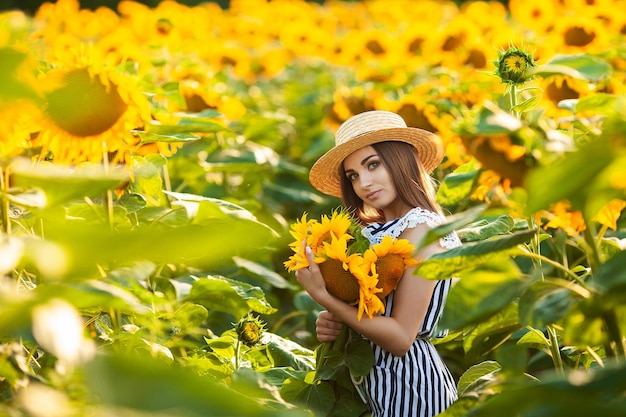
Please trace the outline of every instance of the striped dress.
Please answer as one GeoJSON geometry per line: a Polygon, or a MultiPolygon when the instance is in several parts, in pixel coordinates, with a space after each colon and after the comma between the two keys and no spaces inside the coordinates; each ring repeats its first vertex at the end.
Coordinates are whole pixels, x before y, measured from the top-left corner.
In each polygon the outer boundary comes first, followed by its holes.
{"type": "MultiPolygon", "coordinates": [[[[364,397],[373,416],[378,417],[432,417],[442,412],[457,399],[456,385],[447,367],[428,338],[437,336],[436,325],[442,312],[452,279],[437,281],[427,312],[416,339],[409,350],[404,356],[398,357],[371,343],[374,352],[375,360],[373,368],[357,387],[364,397]]],[[[442,223],[444,219],[438,214],[419,208],[414,208],[401,218],[382,224],[369,225],[363,229],[363,235],[367,237],[372,244],[379,243],[386,234],[396,238],[406,229],[425,223],[432,228],[442,223]]],[[[441,245],[447,249],[459,246],[461,243],[456,233],[443,237],[440,241],[441,245]]],[[[384,316],[390,316],[393,309],[393,291],[387,298],[384,316]]]]}

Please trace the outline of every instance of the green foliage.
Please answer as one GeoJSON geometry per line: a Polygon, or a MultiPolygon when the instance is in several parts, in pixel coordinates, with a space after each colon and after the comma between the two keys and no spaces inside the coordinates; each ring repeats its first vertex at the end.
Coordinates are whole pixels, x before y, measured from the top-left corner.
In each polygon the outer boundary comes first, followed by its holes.
{"type": "MultiPolygon", "coordinates": [[[[153,124],[135,133],[142,144],[183,144],[174,155],[134,155],[127,171],[105,164],[83,164],[68,168],[42,161],[36,169],[15,159],[2,161],[0,267],[0,414],[22,417],[33,415],[27,404],[44,403],[62,415],[96,414],[198,416],[359,416],[366,408],[352,382],[368,373],[373,360],[369,343],[347,328],[336,345],[318,344],[314,337],[317,306],[284,270],[283,263],[289,255],[289,224],[306,212],[316,218],[335,209],[339,201],[314,192],[306,178],[312,161],[332,145],[334,137],[323,124],[340,83],[360,85],[350,71],[318,62],[293,63],[275,78],[255,80],[254,86],[223,71],[213,76],[228,96],[240,99],[248,111],[238,122],[222,126],[217,111],[185,112],[177,123],[153,124]],[[251,314],[262,317],[265,326],[259,340],[243,342],[236,325],[251,314]],[[77,314],[83,324],[76,328],[68,325],[77,314]]],[[[460,398],[443,416],[486,416],[621,415],[625,406],[624,335],[626,331],[626,258],[623,250],[624,216],[616,218],[617,231],[593,219],[606,203],[624,198],[625,97],[604,93],[558,103],[572,113],[569,122],[551,120],[537,107],[542,90],[528,85],[507,89],[509,101],[474,103],[466,109],[446,102],[445,112],[455,116],[454,129],[468,149],[480,149],[492,139],[506,139],[526,152],[518,160],[492,149],[455,168],[438,170],[440,203],[452,213],[447,223],[431,230],[420,244],[427,245],[455,230],[465,245],[427,258],[415,273],[432,280],[455,278],[440,325],[449,335],[434,341],[457,378],[460,398]],[[538,223],[538,216],[563,200],[580,211],[584,230],[538,223]],[[488,170],[513,185],[506,193],[495,185],[476,198],[488,170]]],[[[553,56],[527,74],[537,78],[559,76],[599,83],[612,75],[612,67],[605,58],[587,54],[553,56]]],[[[0,49],[0,76],[5,82],[0,99],[27,98],[35,94],[14,75],[25,57],[14,50],[0,49]]],[[[149,92],[179,103],[178,83],[146,86],[149,92]]]]}

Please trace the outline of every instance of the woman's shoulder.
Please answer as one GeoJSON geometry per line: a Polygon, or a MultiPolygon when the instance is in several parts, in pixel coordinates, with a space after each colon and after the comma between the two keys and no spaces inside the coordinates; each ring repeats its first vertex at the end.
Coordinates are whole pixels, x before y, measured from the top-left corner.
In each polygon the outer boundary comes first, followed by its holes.
{"type": "MultiPolygon", "coordinates": [[[[363,235],[373,243],[380,241],[384,235],[389,235],[394,238],[398,238],[405,230],[415,228],[419,225],[427,225],[429,229],[445,223],[445,217],[436,212],[418,207],[415,207],[410,210],[402,217],[383,224],[374,224],[366,226],[362,231],[363,235]]],[[[461,243],[457,235],[454,232],[441,238],[440,241],[441,246],[447,249],[459,246],[461,243]]]]}

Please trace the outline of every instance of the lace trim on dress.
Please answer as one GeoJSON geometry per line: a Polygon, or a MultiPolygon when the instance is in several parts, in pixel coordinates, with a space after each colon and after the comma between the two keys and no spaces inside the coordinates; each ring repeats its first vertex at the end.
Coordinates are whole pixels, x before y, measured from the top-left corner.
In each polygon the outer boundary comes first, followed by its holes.
{"type": "MultiPolygon", "coordinates": [[[[380,243],[385,235],[389,235],[394,238],[398,238],[402,232],[408,228],[413,228],[420,224],[426,224],[430,227],[433,228],[443,223],[446,220],[440,215],[431,211],[417,207],[412,209],[405,215],[402,218],[393,220],[383,225],[377,224],[367,226],[362,229],[362,234],[373,244],[380,243]]],[[[457,233],[453,232],[439,239],[441,246],[447,249],[451,249],[462,245],[457,233]]]]}

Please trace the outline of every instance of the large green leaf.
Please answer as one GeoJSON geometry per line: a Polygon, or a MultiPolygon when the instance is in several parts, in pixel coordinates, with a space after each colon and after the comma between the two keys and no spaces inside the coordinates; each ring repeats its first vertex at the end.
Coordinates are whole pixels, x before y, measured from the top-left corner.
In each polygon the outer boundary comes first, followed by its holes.
{"type": "MultiPolygon", "coordinates": [[[[570,307],[576,300],[574,295],[570,289],[564,288],[556,285],[552,279],[547,279],[535,282],[520,298],[519,307],[519,316],[522,324],[537,327],[542,327],[556,322],[563,318],[569,311],[570,307]]],[[[570,285],[574,286],[578,284],[571,283],[570,285]]]]}
{"type": "Polygon", "coordinates": [[[517,331],[521,328],[518,318],[517,307],[514,303],[510,303],[500,311],[477,324],[470,332],[466,334],[463,340],[463,346],[465,353],[465,360],[472,362],[484,358],[491,357],[492,353],[507,340],[517,331]]]}
{"type": "Polygon", "coordinates": [[[468,197],[478,176],[479,171],[476,168],[475,163],[467,163],[460,166],[451,173],[447,175],[439,188],[437,192],[437,201],[444,206],[449,206],[454,205],[460,202],[464,199],[468,197]]]}
{"type": "Polygon", "coordinates": [[[472,222],[482,214],[488,206],[484,204],[481,204],[473,207],[463,212],[457,213],[446,218],[446,223],[430,229],[423,239],[415,245],[419,248],[425,246],[433,242],[442,237],[447,235],[460,228],[472,222]]]}
{"type": "Polygon", "coordinates": [[[298,410],[276,402],[263,406],[253,399],[250,394],[256,392],[256,385],[238,384],[236,391],[205,377],[200,376],[188,369],[166,365],[163,361],[144,357],[114,356],[101,356],[87,366],[84,373],[87,387],[101,404],[149,413],[167,413],[171,415],[200,416],[204,417],[219,416],[247,417],[310,416],[305,410],[298,410]]]}
{"type": "Polygon", "coordinates": [[[118,287],[99,280],[66,283],[62,282],[54,283],[44,283],[27,292],[14,293],[6,291],[0,292],[0,336],[7,337],[21,335],[28,337],[30,333],[31,313],[34,308],[56,298],[63,299],[78,309],[83,310],[100,310],[114,309],[127,314],[144,314],[148,311],[132,293],[118,287]]]}
{"type": "Polygon", "coordinates": [[[561,376],[552,374],[544,375],[541,382],[532,384],[524,383],[511,383],[505,386],[503,390],[485,401],[472,411],[470,415],[474,417],[506,416],[513,415],[523,417],[584,416],[622,417],[626,408],[626,399],[623,394],[626,390],[626,369],[623,364],[612,364],[603,368],[598,368],[584,372],[575,370],[561,376]]]}
{"type": "Polygon", "coordinates": [[[235,264],[244,271],[252,274],[256,277],[266,282],[275,288],[288,289],[294,289],[299,288],[288,281],[279,274],[263,265],[253,261],[239,257],[233,257],[235,264]]]}
{"type": "Polygon", "coordinates": [[[346,347],[346,353],[345,362],[352,375],[356,377],[368,375],[372,368],[374,361],[374,357],[372,349],[369,342],[362,338],[360,339],[353,339],[346,347]]]}
{"type": "Polygon", "coordinates": [[[187,298],[191,301],[195,302],[204,306],[211,311],[220,311],[228,313],[237,318],[244,317],[249,311],[254,311],[260,314],[270,314],[276,311],[268,302],[262,289],[243,282],[239,282],[225,277],[213,276],[208,276],[199,279],[193,283],[191,290],[187,298]]]}
{"type": "Polygon", "coordinates": [[[457,232],[462,241],[466,242],[483,240],[498,235],[503,235],[513,230],[515,223],[512,217],[508,215],[502,215],[492,221],[485,220],[477,224],[470,224],[469,226],[459,230],[457,232]]]}
{"type": "MultiPolygon", "coordinates": [[[[30,207],[47,208],[87,197],[102,196],[108,190],[118,187],[128,180],[129,175],[123,168],[117,167],[106,168],[98,164],[87,164],[71,167],[42,163],[36,167],[25,161],[16,163],[12,169],[11,180],[15,190],[12,194],[18,196],[22,193],[31,193],[35,190],[39,190],[46,197],[37,200],[37,205],[30,207]]],[[[19,203],[18,199],[12,201],[19,203]]]]}
{"type": "Polygon", "coordinates": [[[308,408],[315,411],[315,415],[325,416],[332,408],[335,401],[335,395],[331,383],[324,381],[317,381],[309,384],[305,381],[297,378],[288,378],[283,384],[281,391],[281,396],[290,402],[304,405],[308,408]]]}
{"type": "Polygon", "coordinates": [[[147,260],[158,264],[173,263],[183,263],[204,268],[221,264],[235,255],[241,256],[254,251],[262,250],[274,239],[269,229],[258,222],[233,219],[219,219],[205,225],[186,225],[173,228],[146,228],[116,232],[103,225],[59,224],[48,223],[46,227],[46,239],[62,248],[64,257],[61,275],[74,276],[94,272],[97,265],[105,265],[111,267],[118,265],[124,265],[137,260],[147,260]]]}
{"type": "Polygon", "coordinates": [[[548,165],[539,167],[530,171],[525,182],[528,193],[526,212],[530,214],[543,209],[548,209],[551,204],[567,199],[575,210],[581,210],[591,216],[595,215],[600,208],[614,198],[623,198],[623,191],[615,189],[612,182],[626,160],[623,156],[625,147],[617,141],[615,137],[604,136],[599,139],[581,146],[579,150],[571,153],[565,157],[548,165]]]}
{"type": "Polygon", "coordinates": [[[495,380],[495,376],[500,372],[501,366],[495,361],[485,361],[468,368],[459,379],[457,386],[459,396],[463,395],[472,391],[480,391],[481,388],[495,380]]]}
{"type": "Polygon", "coordinates": [[[562,75],[586,81],[597,81],[605,79],[611,76],[612,72],[612,67],[607,61],[597,56],[586,54],[576,54],[574,55],[557,55],[548,60],[545,64],[537,66],[533,70],[534,74],[545,78],[554,75],[562,75]]]}
{"type": "Polygon", "coordinates": [[[273,367],[289,367],[297,370],[306,371],[310,371],[314,369],[314,365],[313,352],[303,347],[298,345],[294,342],[283,338],[278,335],[271,333],[267,333],[263,340],[266,345],[267,350],[273,361],[273,367]]]}
{"type": "Polygon", "coordinates": [[[428,279],[447,279],[463,271],[482,264],[495,257],[500,258],[504,253],[509,256],[520,253],[516,246],[529,240],[537,233],[533,230],[524,230],[513,234],[495,237],[484,241],[467,243],[459,247],[440,253],[436,254],[422,262],[415,270],[415,274],[428,279]]]}
{"type": "Polygon", "coordinates": [[[498,259],[493,259],[482,265],[463,273],[461,279],[454,286],[449,293],[441,324],[445,328],[456,329],[473,324],[477,324],[497,313],[522,294],[529,284],[522,276],[521,272],[513,261],[505,255],[498,259]]]}

